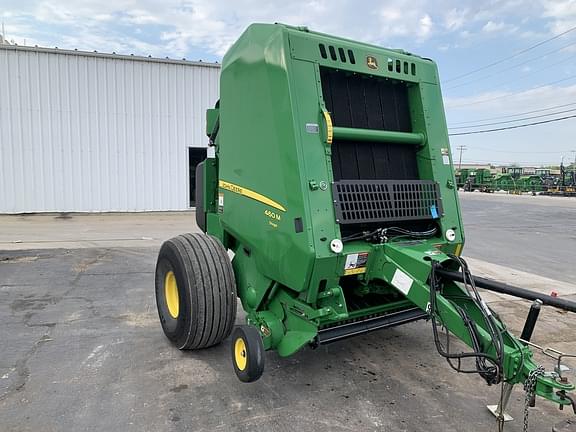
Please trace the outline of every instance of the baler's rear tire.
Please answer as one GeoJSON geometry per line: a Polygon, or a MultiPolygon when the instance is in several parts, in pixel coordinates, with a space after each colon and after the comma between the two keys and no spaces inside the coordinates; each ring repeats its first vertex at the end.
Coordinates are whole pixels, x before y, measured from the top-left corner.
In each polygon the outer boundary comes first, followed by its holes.
{"type": "Polygon", "coordinates": [[[263,373],[264,369],[264,365],[265,353],[261,336],[257,329],[251,326],[238,326],[234,331],[232,335],[232,340],[231,351],[234,370],[237,376],[241,381],[246,383],[253,382],[259,379],[263,373]]]}
{"type": "Polygon", "coordinates": [[[158,256],[155,277],[155,291],[158,311],[163,330],[168,339],[180,349],[199,349],[216,345],[229,336],[233,328],[236,316],[236,288],[233,269],[226,251],[221,243],[215,238],[208,235],[195,233],[180,235],[164,242],[158,256]]]}

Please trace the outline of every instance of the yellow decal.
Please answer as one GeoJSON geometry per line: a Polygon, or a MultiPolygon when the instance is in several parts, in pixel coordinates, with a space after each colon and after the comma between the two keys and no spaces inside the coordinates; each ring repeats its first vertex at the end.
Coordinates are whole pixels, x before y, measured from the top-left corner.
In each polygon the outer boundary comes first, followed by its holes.
{"type": "Polygon", "coordinates": [[[329,115],[328,111],[323,110],[323,113],[326,123],[327,136],[326,141],[328,144],[332,144],[333,138],[333,126],[330,114],[329,115]]]}
{"type": "Polygon", "coordinates": [[[264,212],[264,214],[272,219],[280,221],[281,219],[281,215],[277,213],[273,212],[270,210],[266,209],[264,212]]]}
{"type": "Polygon", "coordinates": [[[344,273],[344,275],[348,275],[361,274],[366,272],[366,267],[359,267],[361,268],[356,268],[346,269],[344,273]]]}
{"type": "Polygon", "coordinates": [[[228,182],[221,180],[219,182],[219,187],[237,194],[245,196],[267,205],[268,205],[281,211],[286,212],[286,209],[280,204],[263,195],[251,190],[228,182]]]}
{"type": "Polygon", "coordinates": [[[454,255],[459,256],[460,256],[460,255],[462,251],[462,244],[457,244],[456,247],[454,254],[454,255]]]}

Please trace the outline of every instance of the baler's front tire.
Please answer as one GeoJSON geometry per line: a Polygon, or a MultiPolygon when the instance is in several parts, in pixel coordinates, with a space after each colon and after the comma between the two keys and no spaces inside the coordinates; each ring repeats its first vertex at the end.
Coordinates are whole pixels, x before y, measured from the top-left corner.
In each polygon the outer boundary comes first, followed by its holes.
{"type": "Polygon", "coordinates": [[[264,372],[264,363],[265,353],[261,336],[257,329],[251,326],[238,326],[234,331],[232,335],[232,342],[231,351],[234,370],[238,378],[243,382],[249,383],[258,380],[264,372]]]}
{"type": "Polygon", "coordinates": [[[165,336],[180,349],[199,349],[216,345],[229,336],[233,328],[236,316],[236,289],[233,269],[226,251],[221,243],[215,238],[208,235],[195,233],[180,235],[164,242],[159,253],[156,267],[155,280],[156,299],[159,316],[165,336]]]}

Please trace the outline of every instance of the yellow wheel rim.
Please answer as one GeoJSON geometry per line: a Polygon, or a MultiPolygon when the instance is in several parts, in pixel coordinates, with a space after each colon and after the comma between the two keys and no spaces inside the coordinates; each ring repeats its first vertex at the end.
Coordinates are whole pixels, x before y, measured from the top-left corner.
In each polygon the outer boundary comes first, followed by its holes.
{"type": "Polygon", "coordinates": [[[247,355],[245,342],[242,338],[238,338],[235,342],[235,362],[238,369],[242,371],[246,368],[247,362],[247,355]]]}
{"type": "Polygon", "coordinates": [[[179,314],[179,297],[177,284],[174,272],[172,271],[168,271],[165,277],[165,281],[164,285],[165,291],[165,297],[167,306],[169,313],[173,318],[177,318],[179,314]]]}

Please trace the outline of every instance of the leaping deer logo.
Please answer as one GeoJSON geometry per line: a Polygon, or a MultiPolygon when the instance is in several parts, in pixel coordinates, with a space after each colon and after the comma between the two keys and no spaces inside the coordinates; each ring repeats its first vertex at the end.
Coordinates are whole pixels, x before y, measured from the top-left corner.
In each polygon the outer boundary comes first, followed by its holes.
{"type": "Polygon", "coordinates": [[[366,59],[366,65],[371,69],[378,69],[378,64],[376,58],[372,56],[367,56],[366,59]]]}

